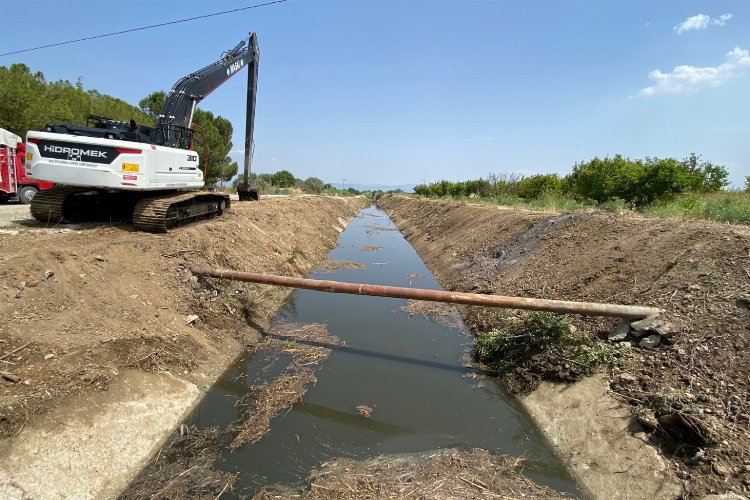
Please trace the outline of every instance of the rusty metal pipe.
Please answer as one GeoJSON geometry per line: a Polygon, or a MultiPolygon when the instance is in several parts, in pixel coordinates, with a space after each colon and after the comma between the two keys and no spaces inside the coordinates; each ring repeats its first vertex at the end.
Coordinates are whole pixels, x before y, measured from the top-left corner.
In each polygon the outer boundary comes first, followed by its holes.
{"type": "Polygon", "coordinates": [[[191,273],[200,276],[314,290],[332,293],[342,293],[421,300],[483,306],[544,311],[579,315],[620,317],[630,319],[640,319],[662,312],[659,308],[602,303],[566,301],[445,291],[365,284],[349,283],[326,280],[320,280],[251,273],[226,270],[193,269],[191,273]]]}

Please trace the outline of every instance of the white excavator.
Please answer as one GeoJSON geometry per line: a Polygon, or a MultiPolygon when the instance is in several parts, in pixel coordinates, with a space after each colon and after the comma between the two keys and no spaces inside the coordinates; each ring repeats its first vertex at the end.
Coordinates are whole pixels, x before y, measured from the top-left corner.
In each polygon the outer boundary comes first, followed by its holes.
{"type": "Polygon", "coordinates": [[[31,213],[38,220],[51,224],[120,218],[131,218],[136,229],[151,232],[164,232],[175,226],[222,214],[231,204],[228,194],[196,190],[204,187],[204,172],[201,168],[200,156],[193,148],[192,118],[198,103],[227,80],[248,65],[248,72],[244,178],[238,189],[240,200],[260,200],[258,188],[249,184],[257,85],[259,52],[256,33],[250,33],[249,38],[223,54],[219,60],[179,80],[167,95],[156,125],[152,127],[138,124],[133,120],[122,122],[99,116],[89,116],[86,126],[67,124],[48,124],[43,131],[28,131],[27,136],[26,163],[27,175],[35,180],[54,183],[56,187],[38,193],[31,202],[31,213]]]}

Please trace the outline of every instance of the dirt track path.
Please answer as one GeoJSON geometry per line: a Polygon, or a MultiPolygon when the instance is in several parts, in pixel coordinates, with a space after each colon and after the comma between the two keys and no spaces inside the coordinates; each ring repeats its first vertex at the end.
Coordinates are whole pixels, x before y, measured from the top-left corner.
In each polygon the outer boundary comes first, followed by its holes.
{"type": "Polygon", "coordinates": [[[32,223],[34,220],[31,215],[29,205],[7,203],[5,204],[0,204],[0,228],[12,228],[20,223],[32,223]]]}

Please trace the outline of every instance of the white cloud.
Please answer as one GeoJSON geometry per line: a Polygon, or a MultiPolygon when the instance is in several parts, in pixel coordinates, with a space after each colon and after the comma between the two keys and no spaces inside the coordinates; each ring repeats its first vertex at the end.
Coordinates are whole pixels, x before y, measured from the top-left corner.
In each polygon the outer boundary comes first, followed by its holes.
{"type": "Polygon", "coordinates": [[[674,30],[679,34],[693,30],[705,30],[709,25],[724,26],[732,17],[731,13],[722,14],[717,18],[712,18],[707,15],[698,13],[696,16],[689,17],[674,27],[674,30]]]}
{"type": "Polygon", "coordinates": [[[718,66],[700,67],[688,65],[676,66],[672,72],[664,73],[657,69],[649,73],[649,79],[655,81],[654,85],[641,89],[637,96],[649,96],[661,93],[671,93],[694,92],[706,87],[716,87],[741,74],[750,69],[750,54],[748,50],[736,47],[726,54],[726,61],[718,66]]]}
{"type": "Polygon", "coordinates": [[[720,26],[724,26],[728,20],[729,21],[732,17],[732,13],[726,13],[728,14],[723,14],[717,19],[713,19],[713,24],[720,26]]]}

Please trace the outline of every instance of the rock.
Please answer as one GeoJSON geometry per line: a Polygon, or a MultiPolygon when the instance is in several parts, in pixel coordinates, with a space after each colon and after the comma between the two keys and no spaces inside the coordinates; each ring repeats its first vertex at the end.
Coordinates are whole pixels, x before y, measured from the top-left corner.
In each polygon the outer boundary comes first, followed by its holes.
{"type": "Polygon", "coordinates": [[[191,325],[192,324],[199,319],[199,316],[197,315],[188,315],[190,316],[186,316],[184,319],[187,325],[191,325]]]}
{"type": "Polygon", "coordinates": [[[712,464],[712,468],[715,474],[716,474],[723,477],[728,475],[730,471],[729,470],[725,465],[720,462],[713,462],[712,464]]]}
{"type": "Polygon", "coordinates": [[[654,348],[659,346],[661,342],[661,335],[653,334],[648,336],[644,338],[639,342],[639,346],[643,348],[654,348]]]}
{"type": "Polygon", "coordinates": [[[619,342],[625,340],[630,331],[630,324],[626,322],[622,322],[617,325],[613,331],[608,334],[608,340],[612,342],[619,342]]]}
{"type": "Polygon", "coordinates": [[[637,337],[641,337],[646,333],[656,333],[667,339],[671,338],[677,331],[676,327],[670,322],[658,315],[653,315],[646,318],[631,323],[630,325],[637,337]]]}
{"type": "Polygon", "coordinates": [[[639,409],[636,413],[636,418],[639,423],[645,428],[651,430],[656,429],[658,425],[657,419],[652,411],[644,409],[639,409]]]}
{"type": "Polygon", "coordinates": [[[45,361],[46,360],[48,360],[54,358],[55,356],[55,355],[51,353],[44,356],[45,361]]]}

